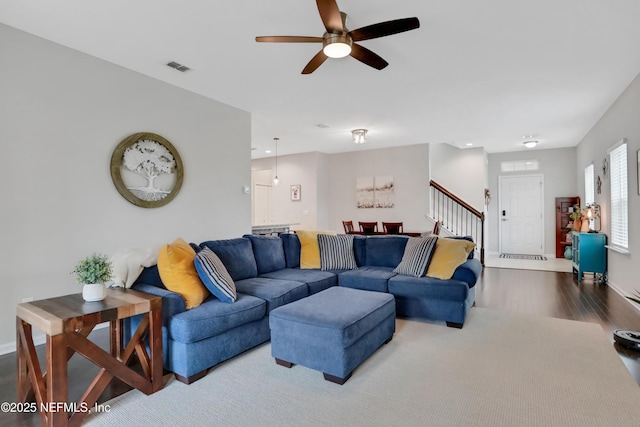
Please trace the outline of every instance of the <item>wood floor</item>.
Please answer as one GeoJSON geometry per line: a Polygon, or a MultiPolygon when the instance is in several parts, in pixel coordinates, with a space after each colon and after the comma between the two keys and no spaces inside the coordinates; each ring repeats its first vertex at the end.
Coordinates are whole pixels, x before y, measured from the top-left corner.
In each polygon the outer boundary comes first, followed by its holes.
{"type": "MultiPolygon", "coordinates": [[[[613,343],[612,332],[617,329],[640,330],[640,311],[618,294],[607,286],[595,284],[587,277],[579,284],[575,279],[575,275],[566,273],[498,268],[485,268],[479,281],[476,286],[476,306],[513,312],[590,322],[600,324],[634,379],[640,385],[640,353],[625,349],[613,343]]],[[[98,368],[93,365],[80,356],[74,354],[69,365],[69,399],[79,399],[83,391],[98,372],[98,368]]],[[[0,402],[16,402],[16,364],[15,353],[0,356],[0,402]]],[[[41,426],[39,414],[13,414],[0,412],[0,427],[29,426],[41,426]]],[[[103,402],[128,390],[128,387],[115,379],[98,401],[103,402]]],[[[107,328],[93,332],[91,338],[107,349],[107,328]]],[[[44,349],[42,345],[38,350],[39,357],[43,360],[44,349]]]]}

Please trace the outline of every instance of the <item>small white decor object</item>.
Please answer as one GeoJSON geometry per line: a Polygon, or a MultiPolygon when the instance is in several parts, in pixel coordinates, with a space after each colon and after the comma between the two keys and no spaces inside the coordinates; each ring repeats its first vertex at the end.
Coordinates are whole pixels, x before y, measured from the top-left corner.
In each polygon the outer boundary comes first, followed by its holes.
{"type": "Polygon", "coordinates": [[[106,286],[102,283],[95,284],[84,284],[83,287],[82,293],[84,301],[90,302],[103,301],[106,297],[106,286]]]}
{"type": "Polygon", "coordinates": [[[75,267],[71,274],[76,274],[76,278],[77,282],[84,285],[82,294],[85,301],[91,302],[104,300],[106,296],[106,288],[104,283],[110,280],[112,275],[112,264],[106,255],[94,254],[80,261],[75,267]]]}

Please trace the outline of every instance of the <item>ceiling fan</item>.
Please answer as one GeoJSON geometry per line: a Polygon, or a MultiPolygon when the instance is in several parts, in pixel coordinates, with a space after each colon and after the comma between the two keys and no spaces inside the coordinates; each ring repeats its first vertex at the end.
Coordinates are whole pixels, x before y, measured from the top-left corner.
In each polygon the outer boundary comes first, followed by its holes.
{"type": "Polygon", "coordinates": [[[349,55],[367,65],[379,70],[387,66],[388,62],[375,53],[355,42],[387,36],[419,28],[420,24],[418,18],[414,17],[387,21],[367,26],[354,30],[349,31],[346,26],[347,15],[339,10],[336,0],[316,0],[319,13],[326,30],[322,37],[302,36],[262,36],[256,37],[256,42],[323,43],[323,49],[318,52],[303,69],[302,74],[309,74],[316,70],[327,58],[340,58],[349,55]]]}

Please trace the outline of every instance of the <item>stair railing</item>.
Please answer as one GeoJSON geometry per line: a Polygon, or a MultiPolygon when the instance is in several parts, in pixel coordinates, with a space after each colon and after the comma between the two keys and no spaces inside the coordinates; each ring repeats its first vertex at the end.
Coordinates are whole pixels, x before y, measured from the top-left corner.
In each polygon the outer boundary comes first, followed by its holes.
{"type": "Polygon", "coordinates": [[[439,222],[441,227],[458,236],[471,236],[476,244],[476,249],[479,253],[480,262],[484,265],[484,251],[485,247],[484,236],[484,227],[485,215],[439,184],[430,179],[430,192],[432,213],[432,217],[435,221],[439,222]]]}

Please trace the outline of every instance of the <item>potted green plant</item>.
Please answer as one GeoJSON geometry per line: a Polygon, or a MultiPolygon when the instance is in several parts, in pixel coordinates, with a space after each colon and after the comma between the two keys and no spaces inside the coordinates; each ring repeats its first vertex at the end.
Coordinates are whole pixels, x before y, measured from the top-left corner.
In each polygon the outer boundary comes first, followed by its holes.
{"type": "Polygon", "coordinates": [[[104,284],[112,278],[112,264],[106,255],[100,255],[95,253],[90,256],[82,260],[77,264],[72,272],[76,274],[76,279],[78,283],[83,284],[83,299],[90,302],[103,300],[106,296],[106,288],[104,284]]]}

